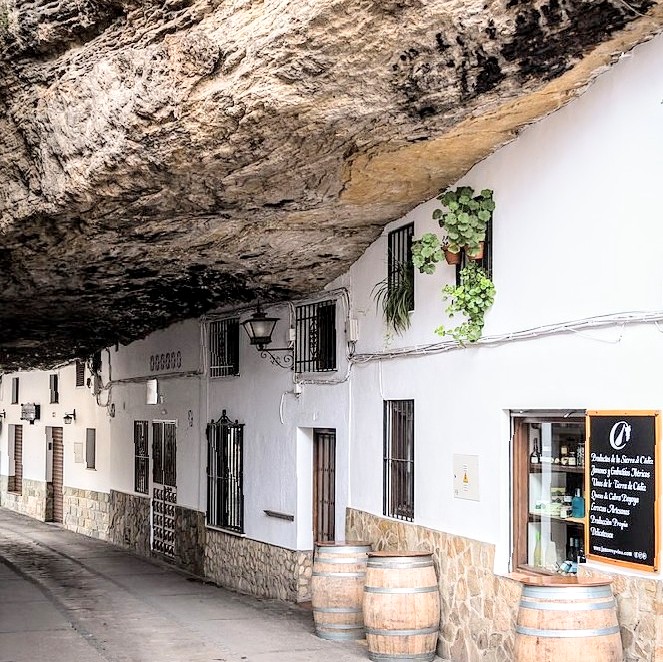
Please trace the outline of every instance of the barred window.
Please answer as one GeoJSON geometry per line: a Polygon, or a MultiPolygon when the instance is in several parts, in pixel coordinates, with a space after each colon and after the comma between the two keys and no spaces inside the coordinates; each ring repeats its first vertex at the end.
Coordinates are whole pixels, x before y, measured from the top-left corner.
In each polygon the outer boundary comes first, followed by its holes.
{"type": "Polygon", "coordinates": [[[316,303],[297,306],[296,312],[295,372],[319,372],[336,370],[336,303],[333,299],[316,303]]]}
{"type": "Polygon", "coordinates": [[[383,509],[384,515],[404,520],[412,521],[414,517],[414,400],[395,400],[384,402],[384,422],[383,509]]]}
{"type": "Polygon", "coordinates": [[[50,401],[50,403],[59,403],[58,378],[58,374],[50,374],[49,377],[50,401]]]}
{"type": "Polygon", "coordinates": [[[11,404],[19,404],[19,377],[13,377],[12,380],[11,404]]]}
{"type": "Polygon", "coordinates": [[[210,423],[207,427],[208,456],[207,461],[207,524],[242,533],[244,528],[243,461],[243,424],[231,421],[224,410],[218,421],[210,423]]]}
{"type": "Polygon", "coordinates": [[[239,319],[235,318],[211,322],[209,326],[209,353],[210,376],[214,377],[239,375],[239,319]]]}
{"type": "Polygon", "coordinates": [[[388,234],[388,281],[389,296],[393,296],[395,290],[403,289],[409,301],[409,310],[414,311],[414,269],[411,250],[414,231],[414,223],[410,223],[393,231],[388,234]]]}
{"type": "Polygon", "coordinates": [[[134,421],[134,438],[135,460],[135,472],[134,491],[139,493],[148,494],[149,462],[148,427],[148,421],[134,421]]]}
{"type": "Polygon", "coordinates": [[[152,422],[152,430],[153,482],[160,485],[176,487],[176,425],[173,423],[161,422],[152,422]]]}
{"type": "Polygon", "coordinates": [[[75,384],[77,388],[85,385],[85,362],[81,360],[77,359],[75,363],[75,368],[76,380],[75,384]]]}

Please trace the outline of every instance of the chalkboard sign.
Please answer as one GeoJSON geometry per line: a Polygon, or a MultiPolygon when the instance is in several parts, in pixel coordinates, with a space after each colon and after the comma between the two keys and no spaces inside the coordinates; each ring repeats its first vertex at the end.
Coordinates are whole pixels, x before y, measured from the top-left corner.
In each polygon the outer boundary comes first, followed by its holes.
{"type": "Polygon", "coordinates": [[[586,499],[588,504],[586,542],[586,557],[644,570],[656,571],[658,566],[658,466],[657,453],[660,428],[659,412],[646,412],[588,411],[588,425],[586,499]]]}

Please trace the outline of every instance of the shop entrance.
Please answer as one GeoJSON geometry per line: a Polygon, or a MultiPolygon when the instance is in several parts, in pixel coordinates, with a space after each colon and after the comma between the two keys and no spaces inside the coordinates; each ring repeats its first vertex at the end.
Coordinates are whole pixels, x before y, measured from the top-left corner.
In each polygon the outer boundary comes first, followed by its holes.
{"type": "Polygon", "coordinates": [[[152,455],[153,459],[151,513],[151,544],[152,550],[171,558],[175,556],[175,505],[177,501],[176,474],[176,424],[172,422],[166,422],[154,421],[152,425],[153,438],[152,443],[152,455]]]}

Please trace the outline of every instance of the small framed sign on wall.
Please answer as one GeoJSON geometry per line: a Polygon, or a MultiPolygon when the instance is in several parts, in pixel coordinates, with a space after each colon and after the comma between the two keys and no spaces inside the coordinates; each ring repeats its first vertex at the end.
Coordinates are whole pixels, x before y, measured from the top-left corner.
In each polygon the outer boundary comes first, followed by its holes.
{"type": "Polygon", "coordinates": [[[660,411],[587,411],[587,426],[586,499],[588,507],[585,537],[587,558],[646,571],[657,571],[659,562],[659,484],[658,457],[660,434],[660,411]]]}

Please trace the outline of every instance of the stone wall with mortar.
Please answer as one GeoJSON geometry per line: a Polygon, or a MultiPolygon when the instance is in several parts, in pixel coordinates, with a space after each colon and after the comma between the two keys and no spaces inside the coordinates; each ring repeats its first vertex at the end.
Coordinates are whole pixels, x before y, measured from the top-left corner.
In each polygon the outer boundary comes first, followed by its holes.
{"type": "Polygon", "coordinates": [[[448,534],[409,523],[380,517],[349,508],[346,515],[346,540],[364,540],[370,542],[375,550],[423,550],[432,552],[437,571],[441,597],[441,620],[438,653],[443,659],[450,659],[456,662],[511,662],[513,658],[513,646],[518,603],[522,584],[511,579],[494,575],[493,571],[494,549],[492,545],[448,534]]]}
{"type": "Polygon", "coordinates": [[[37,481],[24,478],[22,482],[22,494],[18,494],[8,491],[8,477],[3,475],[0,484],[2,506],[13,511],[38,519],[42,521],[47,521],[48,483],[41,481],[37,481]]]}
{"type": "Polygon", "coordinates": [[[110,500],[110,495],[106,493],[69,487],[64,487],[63,500],[63,523],[65,528],[85,535],[103,540],[108,540],[110,500]]]}
{"type": "Polygon", "coordinates": [[[109,512],[108,539],[112,542],[131,549],[146,556],[151,556],[150,543],[150,499],[146,496],[134,495],[111,490],[109,497],[109,512]]]}
{"type": "Polygon", "coordinates": [[[256,541],[243,537],[207,528],[204,564],[204,575],[223,586],[260,597],[274,598],[294,602],[310,601],[310,586],[312,571],[312,552],[292,550],[256,541]]]}
{"type": "Polygon", "coordinates": [[[179,506],[175,507],[175,564],[194,574],[202,576],[204,572],[204,560],[206,533],[204,513],[179,506]]]}

